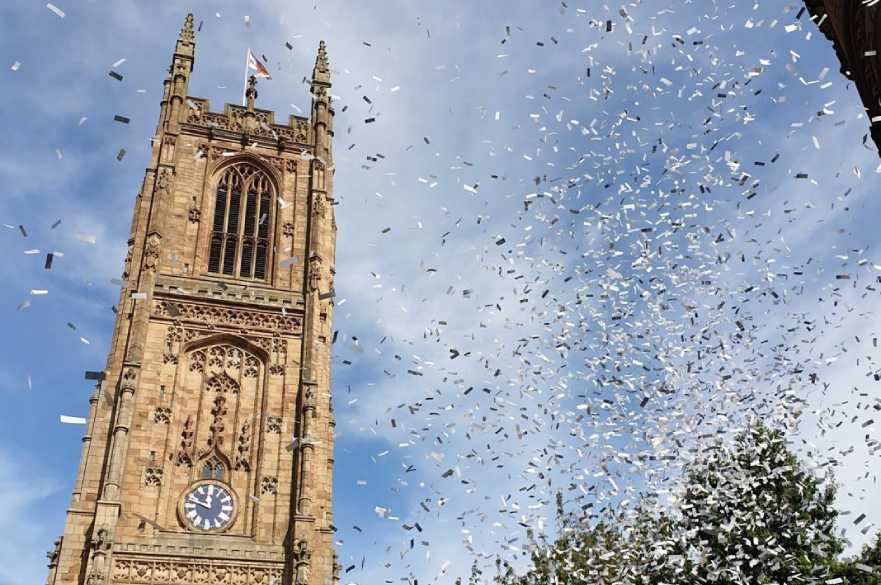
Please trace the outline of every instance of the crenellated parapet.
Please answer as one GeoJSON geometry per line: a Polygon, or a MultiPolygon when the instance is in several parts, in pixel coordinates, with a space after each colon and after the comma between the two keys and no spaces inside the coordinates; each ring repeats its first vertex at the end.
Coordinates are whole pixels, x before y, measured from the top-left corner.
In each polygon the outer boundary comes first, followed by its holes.
{"type": "Polygon", "coordinates": [[[210,112],[209,100],[195,97],[187,97],[187,109],[181,123],[194,133],[216,138],[238,141],[247,129],[250,138],[259,143],[274,146],[281,140],[286,147],[301,151],[305,148],[310,149],[313,145],[313,131],[309,118],[291,115],[286,125],[276,124],[274,111],[254,108],[254,124],[252,128],[247,128],[248,107],[226,103],[222,113],[210,112]]]}

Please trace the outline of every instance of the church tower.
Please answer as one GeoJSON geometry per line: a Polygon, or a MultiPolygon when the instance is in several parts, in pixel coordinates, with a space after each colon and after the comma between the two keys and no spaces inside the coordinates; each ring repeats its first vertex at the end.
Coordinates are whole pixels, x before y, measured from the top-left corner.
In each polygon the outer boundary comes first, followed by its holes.
{"type": "Polygon", "coordinates": [[[257,79],[250,77],[244,106],[226,104],[221,112],[211,112],[208,100],[187,95],[194,59],[193,16],[188,15],[180,32],[164,87],[148,168],[135,200],[121,294],[107,363],[90,398],[81,458],[63,535],[51,553],[47,585],[333,585],[338,571],[333,550],[331,501],[334,423],[330,398],[330,353],[336,225],[332,197],[332,119],[329,66],[324,43],[320,43],[311,81],[311,115],[276,123],[274,112],[257,108],[257,79]]]}

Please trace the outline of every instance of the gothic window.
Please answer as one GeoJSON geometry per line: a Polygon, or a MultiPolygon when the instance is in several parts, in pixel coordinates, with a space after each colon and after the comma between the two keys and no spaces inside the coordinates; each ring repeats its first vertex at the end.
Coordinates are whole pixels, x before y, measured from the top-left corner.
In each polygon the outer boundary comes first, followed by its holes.
{"type": "Polygon", "coordinates": [[[274,221],[273,206],[273,188],[265,172],[247,163],[241,163],[227,167],[218,181],[209,251],[208,272],[239,278],[265,280],[267,276],[267,259],[270,243],[270,227],[274,221]]]}
{"type": "Polygon", "coordinates": [[[223,480],[225,468],[224,464],[215,456],[213,456],[203,462],[201,474],[201,479],[210,479],[223,480]]]}

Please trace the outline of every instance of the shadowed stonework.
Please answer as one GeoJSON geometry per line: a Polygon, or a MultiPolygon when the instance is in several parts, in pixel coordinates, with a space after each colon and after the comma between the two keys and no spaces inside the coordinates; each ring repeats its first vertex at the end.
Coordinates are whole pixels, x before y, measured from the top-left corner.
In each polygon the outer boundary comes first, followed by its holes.
{"type": "Polygon", "coordinates": [[[871,137],[881,151],[881,64],[878,53],[878,45],[881,38],[881,11],[875,3],[868,3],[863,0],[804,0],[812,19],[826,36],[832,41],[841,64],[841,72],[855,84],[867,113],[871,126],[871,137]]]}

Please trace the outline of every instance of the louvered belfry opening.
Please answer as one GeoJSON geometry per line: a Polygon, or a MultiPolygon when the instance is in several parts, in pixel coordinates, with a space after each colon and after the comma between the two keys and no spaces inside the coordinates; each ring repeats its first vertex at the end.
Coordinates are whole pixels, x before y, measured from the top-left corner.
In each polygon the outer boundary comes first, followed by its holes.
{"type": "Polygon", "coordinates": [[[272,185],[265,172],[254,166],[246,163],[238,163],[225,168],[217,186],[215,208],[213,218],[208,267],[208,272],[239,278],[263,280],[267,277],[267,256],[270,244],[270,226],[273,220],[273,192],[272,185]]]}

